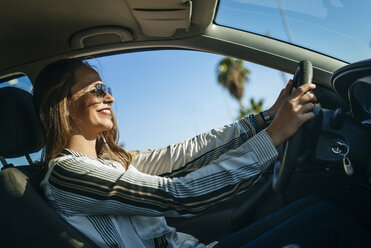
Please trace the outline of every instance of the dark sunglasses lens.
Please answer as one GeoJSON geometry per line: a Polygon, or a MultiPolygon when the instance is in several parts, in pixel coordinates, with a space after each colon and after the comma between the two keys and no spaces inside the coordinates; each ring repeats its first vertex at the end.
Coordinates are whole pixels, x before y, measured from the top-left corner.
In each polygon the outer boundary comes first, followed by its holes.
{"type": "Polygon", "coordinates": [[[106,93],[107,91],[108,93],[109,94],[112,96],[112,91],[110,87],[107,87],[106,93]]]}
{"type": "MultiPolygon", "coordinates": [[[[97,84],[96,86],[96,90],[94,90],[94,93],[98,96],[104,98],[107,94],[107,93],[111,95],[112,97],[112,92],[111,88],[103,84],[97,84]]],[[[101,98],[100,100],[102,100],[101,98]]]]}
{"type": "Polygon", "coordinates": [[[102,85],[104,93],[105,96],[107,93],[111,95],[112,97],[112,93],[111,88],[106,85],[102,85]]]}

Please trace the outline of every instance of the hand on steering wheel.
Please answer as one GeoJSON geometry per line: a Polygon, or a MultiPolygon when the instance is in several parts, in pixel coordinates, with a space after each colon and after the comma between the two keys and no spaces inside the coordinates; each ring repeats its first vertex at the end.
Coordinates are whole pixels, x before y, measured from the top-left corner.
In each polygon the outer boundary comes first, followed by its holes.
{"type": "Polygon", "coordinates": [[[284,146],[284,154],[280,165],[275,164],[273,179],[273,189],[277,192],[283,191],[290,179],[296,163],[297,158],[299,155],[303,135],[301,125],[305,122],[315,117],[313,104],[316,100],[315,96],[310,91],[314,89],[315,85],[311,84],[312,78],[312,64],[308,61],[301,61],[298,66],[295,72],[293,82],[293,90],[291,94],[281,105],[274,119],[270,125],[266,130],[272,139],[273,143],[278,146],[286,140],[287,140],[284,146]]]}

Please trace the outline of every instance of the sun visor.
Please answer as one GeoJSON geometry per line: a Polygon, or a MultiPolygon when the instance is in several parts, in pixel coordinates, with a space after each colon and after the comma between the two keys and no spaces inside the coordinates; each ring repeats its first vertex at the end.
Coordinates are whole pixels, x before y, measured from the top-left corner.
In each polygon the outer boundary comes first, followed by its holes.
{"type": "Polygon", "coordinates": [[[128,0],[128,3],[131,9],[134,16],[139,24],[144,35],[154,37],[169,37],[175,34],[178,29],[183,29],[188,30],[190,26],[191,21],[192,9],[192,1],[176,0],[163,0],[159,1],[137,0],[128,0]],[[154,4],[150,4],[151,1],[154,4]]]}

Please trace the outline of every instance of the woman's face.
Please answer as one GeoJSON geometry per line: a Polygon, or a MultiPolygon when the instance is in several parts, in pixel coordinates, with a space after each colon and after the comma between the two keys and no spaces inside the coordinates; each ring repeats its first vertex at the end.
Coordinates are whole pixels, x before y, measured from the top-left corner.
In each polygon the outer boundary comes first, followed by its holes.
{"type": "Polygon", "coordinates": [[[114,98],[108,93],[104,96],[98,96],[97,91],[97,84],[103,84],[100,77],[96,71],[86,66],[82,66],[75,71],[75,84],[71,90],[72,95],[70,102],[70,115],[72,119],[72,130],[73,134],[80,134],[90,139],[95,139],[99,133],[109,130],[113,127],[113,113],[110,105],[114,102],[114,98]]]}

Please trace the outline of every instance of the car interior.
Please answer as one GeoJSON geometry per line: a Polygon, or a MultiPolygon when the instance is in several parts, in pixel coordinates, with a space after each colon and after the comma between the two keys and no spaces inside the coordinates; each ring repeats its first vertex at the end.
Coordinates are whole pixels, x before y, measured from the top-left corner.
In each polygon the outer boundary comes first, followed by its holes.
{"type": "MultiPolygon", "coordinates": [[[[0,84],[26,74],[34,84],[38,74],[46,65],[61,59],[96,57],[150,50],[181,49],[208,52],[237,58],[292,74],[297,86],[312,79],[318,86],[314,91],[318,99],[315,110],[315,119],[305,124],[292,138],[279,148],[280,158],[246,191],[236,196],[230,201],[220,204],[206,214],[190,218],[167,218],[169,225],[182,232],[192,234],[205,243],[218,240],[282,208],[291,202],[311,194],[320,194],[333,202],[359,223],[366,231],[371,232],[371,146],[370,142],[371,98],[371,59],[350,63],[307,48],[262,35],[220,25],[214,21],[221,3],[217,0],[163,0],[159,1],[139,0],[92,1],[6,1],[2,2],[0,25],[3,34],[0,38],[0,84]]],[[[4,111],[0,123],[0,158],[3,165],[0,175],[0,247],[97,247],[94,243],[60,217],[47,203],[39,186],[43,174],[38,161],[32,161],[29,155],[43,148],[43,133],[33,102],[32,94],[15,87],[0,87],[0,100],[4,111]],[[30,163],[16,166],[6,160],[25,155],[30,163]]]]}

